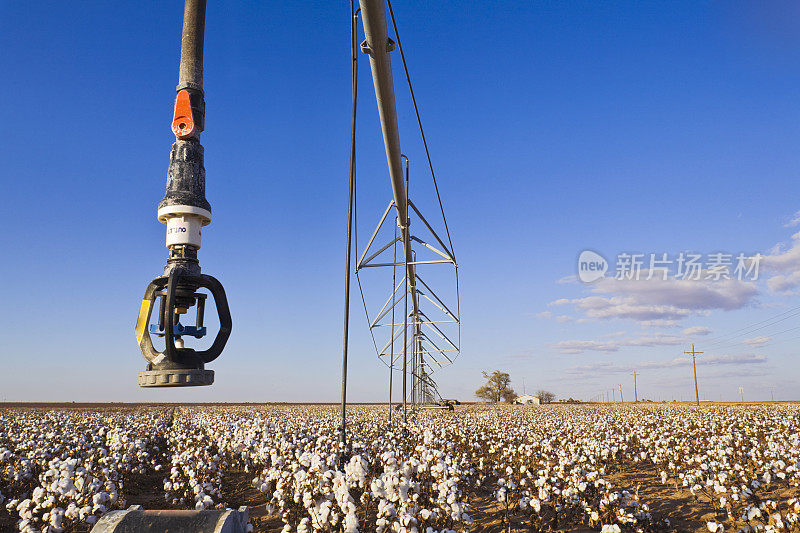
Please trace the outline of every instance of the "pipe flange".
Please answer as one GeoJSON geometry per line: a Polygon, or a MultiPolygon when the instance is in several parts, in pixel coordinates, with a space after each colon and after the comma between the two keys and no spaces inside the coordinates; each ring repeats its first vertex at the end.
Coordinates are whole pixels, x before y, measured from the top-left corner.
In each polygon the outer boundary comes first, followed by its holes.
{"type": "Polygon", "coordinates": [[[181,216],[194,215],[201,219],[203,227],[211,223],[211,212],[205,209],[199,207],[186,205],[167,205],[169,206],[160,207],[157,212],[158,219],[161,223],[166,224],[169,217],[174,216],[181,216]]]}
{"type": "Polygon", "coordinates": [[[214,381],[214,371],[205,369],[168,369],[166,370],[152,370],[139,372],[138,377],[139,386],[144,387],[171,387],[212,385],[214,381]]]}

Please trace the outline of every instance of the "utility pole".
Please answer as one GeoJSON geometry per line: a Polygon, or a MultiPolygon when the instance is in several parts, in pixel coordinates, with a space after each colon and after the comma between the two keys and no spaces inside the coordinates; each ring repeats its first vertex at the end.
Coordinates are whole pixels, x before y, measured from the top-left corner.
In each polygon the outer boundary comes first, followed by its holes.
{"type": "Polygon", "coordinates": [[[775,401],[774,398],[774,388],[770,388],[771,395],[771,399],[773,403],[775,401]]]}
{"type": "Polygon", "coordinates": [[[624,403],[624,399],[623,394],[622,384],[618,384],[620,392],[621,402],[622,403],[624,403]]]}
{"type": "Polygon", "coordinates": [[[683,353],[692,355],[693,370],[694,378],[694,382],[696,397],[696,402],[698,409],[700,405],[696,371],[696,356],[705,352],[699,352],[695,351],[694,343],[692,345],[692,351],[690,352],[686,351],[683,353]]]}
{"type": "Polygon", "coordinates": [[[635,402],[636,403],[638,403],[638,395],[637,386],[636,375],[636,371],[633,372],[634,382],[635,402]]]}
{"type": "Polygon", "coordinates": [[[740,398],[740,402],[743,402],[743,387],[739,387],[740,398]]]}
{"type": "Polygon", "coordinates": [[[616,402],[615,395],[615,389],[612,388],[611,390],[612,394],[612,403],[614,403],[616,402]]]}

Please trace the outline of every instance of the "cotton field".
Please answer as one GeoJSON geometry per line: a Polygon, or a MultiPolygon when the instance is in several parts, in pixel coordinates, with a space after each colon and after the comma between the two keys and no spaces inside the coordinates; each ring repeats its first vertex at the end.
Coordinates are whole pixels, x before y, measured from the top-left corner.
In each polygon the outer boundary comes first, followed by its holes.
{"type": "Polygon", "coordinates": [[[206,509],[249,505],[252,531],[298,532],[410,532],[551,531],[800,531],[800,408],[796,406],[705,406],[701,409],[675,405],[460,406],[454,411],[421,411],[406,429],[388,422],[386,406],[354,406],[349,413],[350,450],[339,448],[337,410],[332,406],[154,406],[57,409],[15,408],[0,411],[0,530],[34,532],[87,531],[106,512],[140,503],[147,508],[206,509]]]}

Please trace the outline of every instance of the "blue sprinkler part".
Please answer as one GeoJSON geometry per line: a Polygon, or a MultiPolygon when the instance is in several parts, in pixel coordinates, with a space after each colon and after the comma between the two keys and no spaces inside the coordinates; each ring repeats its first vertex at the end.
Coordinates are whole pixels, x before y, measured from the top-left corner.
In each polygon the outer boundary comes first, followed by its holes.
{"type": "MultiPolygon", "coordinates": [[[[199,339],[206,335],[207,329],[205,326],[198,327],[196,326],[184,326],[178,322],[173,328],[173,334],[177,336],[187,335],[188,336],[192,336],[199,339]]],[[[150,333],[163,338],[166,334],[166,328],[162,328],[157,324],[150,324],[150,333]]]]}

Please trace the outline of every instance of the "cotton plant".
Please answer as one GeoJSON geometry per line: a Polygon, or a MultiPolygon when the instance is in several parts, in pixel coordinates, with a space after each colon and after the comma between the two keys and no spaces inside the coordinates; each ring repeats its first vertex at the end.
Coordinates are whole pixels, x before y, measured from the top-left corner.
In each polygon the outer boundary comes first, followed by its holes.
{"type": "Polygon", "coordinates": [[[387,422],[384,407],[356,406],[349,411],[348,448],[340,445],[337,409],[327,406],[182,407],[156,410],[78,411],[5,410],[0,412],[0,505],[18,520],[18,530],[54,532],[91,525],[110,510],[125,508],[129,480],[158,472],[166,508],[199,509],[226,508],[230,474],[246,472],[268,515],[282,520],[284,532],[470,532],[473,497],[489,497],[506,521],[539,530],[587,527],[597,531],[669,531],[668,517],[655,517],[635,487],[614,486],[609,477],[630,465],[653,472],[652,483],[694,499],[715,516],[705,524],[710,531],[797,531],[800,527],[800,501],[778,496],[799,489],[800,437],[797,407],[708,407],[702,410],[672,405],[629,406],[552,406],[540,409],[520,409],[509,406],[466,406],[456,413],[422,412],[405,427],[387,422]]]}

